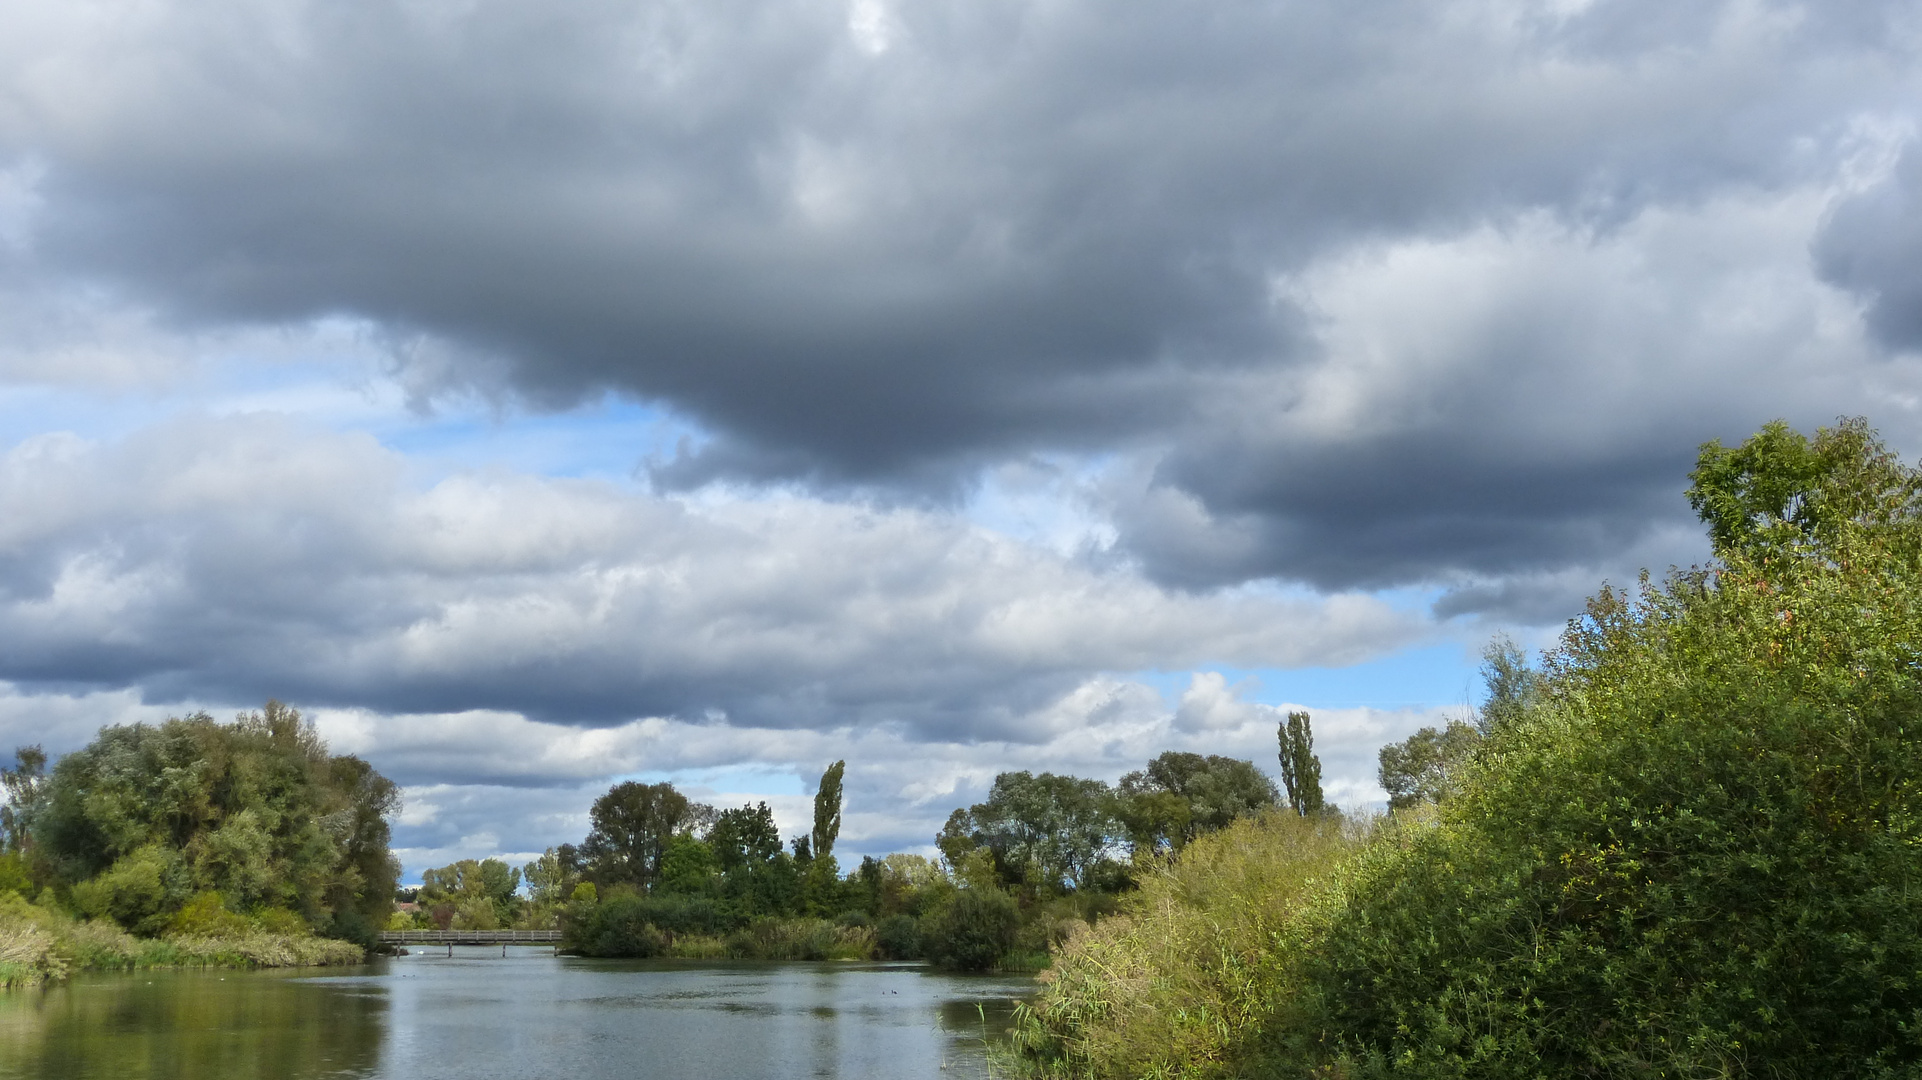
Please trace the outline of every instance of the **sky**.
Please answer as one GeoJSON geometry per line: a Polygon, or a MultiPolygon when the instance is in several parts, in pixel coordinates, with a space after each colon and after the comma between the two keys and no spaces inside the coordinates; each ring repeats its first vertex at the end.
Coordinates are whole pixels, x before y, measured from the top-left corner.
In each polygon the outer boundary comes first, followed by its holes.
{"type": "Polygon", "coordinates": [[[797,833],[822,768],[848,761],[842,857],[928,849],[942,821],[1012,768],[1114,779],[1168,748],[1245,757],[1274,773],[1275,723],[1290,708],[1310,709],[1332,801],[1374,805],[1377,750],[1476,701],[1478,651],[1496,633],[1544,649],[1598,588],[1708,556],[1683,495],[1698,446],[1783,418],[1802,429],[1861,414],[1906,455],[1922,447],[1922,4],[1740,0],[1217,0],[574,0],[14,0],[0,8],[0,747],[79,748],[103,725],[294,703],[330,742],[404,785],[394,843],[409,876],[460,857],[528,856],[585,835],[590,801],[620,780],[667,781],[716,806],[763,800],[797,833]]]}

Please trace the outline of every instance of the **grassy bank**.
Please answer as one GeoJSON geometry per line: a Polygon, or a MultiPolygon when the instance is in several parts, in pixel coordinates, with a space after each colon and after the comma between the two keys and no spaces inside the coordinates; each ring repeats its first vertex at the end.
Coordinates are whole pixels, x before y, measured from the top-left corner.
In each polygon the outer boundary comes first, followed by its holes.
{"type": "Polygon", "coordinates": [[[140,939],[104,921],[77,921],[62,913],[33,905],[11,892],[0,897],[0,988],[12,989],[42,985],[82,971],[122,971],[164,967],[214,967],[249,968],[338,965],[364,962],[366,952],[351,942],[305,935],[249,930],[217,935],[176,935],[140,939]]]}
{"type": "Polygon", "coordinates": [[[1242,821],[1191,843],[1179,857],[1147,874],[1120,913],[1079,932],[1041,977],[1044,990],[1033,1005],[1018,1005],[1014,1034],[1022,1071],[1035,1076],[1130,1077],[1152,1075],[1230,1076],[1257,1054],[1247,1041],[1262,1030],[1278,1003],[1276,990],[1291,983],[1287,969],[1297,957],[1286,945],[1295,936],[1305,894],[1328,872],[1363,843],[1367,826],[1333,820],[1317,822],[1280,810],[1242,821]]]}

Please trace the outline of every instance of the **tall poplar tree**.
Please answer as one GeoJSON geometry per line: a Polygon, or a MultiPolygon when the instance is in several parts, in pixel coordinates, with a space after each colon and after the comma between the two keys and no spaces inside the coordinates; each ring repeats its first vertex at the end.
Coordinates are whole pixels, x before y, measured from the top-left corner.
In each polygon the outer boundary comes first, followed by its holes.
{"type": "Polygon", "coordinates": [[[1313,750],[1313,740],[1310,716],[1306,711],[1290,711],[1278,728],[1279,757],[1284,787],[1290,804],[1300,816],[1308,817],[1317,816],[1324,812],[1325,806],[1321,785],[1321,765],[1313,750]]]}
{"type": "Polygon", "coordinates": [[[828,767],[821,778],[814,801],[814,823],[810,838],[812,855],[817,859],[824,859],[830,856],[840,830],[842,819],[842,783],[846,761],[840,760],[828,767]]]}

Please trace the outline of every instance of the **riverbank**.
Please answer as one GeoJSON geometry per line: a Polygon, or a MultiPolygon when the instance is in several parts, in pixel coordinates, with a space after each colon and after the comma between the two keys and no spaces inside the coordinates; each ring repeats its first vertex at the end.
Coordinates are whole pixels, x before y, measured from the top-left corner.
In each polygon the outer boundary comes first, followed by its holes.
{"type": "Polygon", "coordinates": [[[262,968],[359,964],[366,960],[366,952],[355,943],[311,936],[255,931],[226,935],[180,935],[141,939],[105,922],[74,920],[60,913],[31,905],[13,893],[0,898],[0,989],[30,988],[65,979],[70,974],[89,971],[121,971],[181,967],[262,968]]]}

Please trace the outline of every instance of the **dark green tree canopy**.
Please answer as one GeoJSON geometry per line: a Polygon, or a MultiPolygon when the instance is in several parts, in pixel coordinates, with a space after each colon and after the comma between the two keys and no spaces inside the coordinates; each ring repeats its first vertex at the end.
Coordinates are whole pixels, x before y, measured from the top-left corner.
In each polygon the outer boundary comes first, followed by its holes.
{"type": "Polygon", "coordinates": [[[389,910],[398,867],[388,850],[389,818],[399,807],[398,789],[365,762],[349,755],[332,756],[297,710],[272,701],[263,710],[222,725],[203,713],[151,725],[107,727],[86,747],[62,758],[48,777],[32,823],[35,860],[57,888],[74,890],[77,903],[143,932],[155,932],[196,893],[215,891],[237,911],[286,908],[323,930],[334,928],[357,938],[371,933],[389,910]]]}
{"type": "Polygon", "coordinates": [[[672,836],[714,820],[712,809],[692,802],[669,783],[644,784],[629,780],[616,785],[593,803],[590,812],[591,831],[580,848],[590,876],[603,885],[623,883],[645,888],[658,879],[663,855],[672,836]]]}
{"type": "Polygon", "coordinates": [[[772,860],[783,851],[781,838],[770,809],[764,801],[754,805],[721,811],[706,837],[723,872],[742,866],[759,866],[772,860]]]}
{"type": "Polygon", "coordinates": [[[1199,835],[1223,828],[1237,818],[1277,804],[1279,797],[1275,784],[1249,761],[1220,756],[1168,750],[1151,761],[1145,769],[1128,773],[1119,781],[1117,811],[1137,847],[1180,847],[1199,835]]]}

